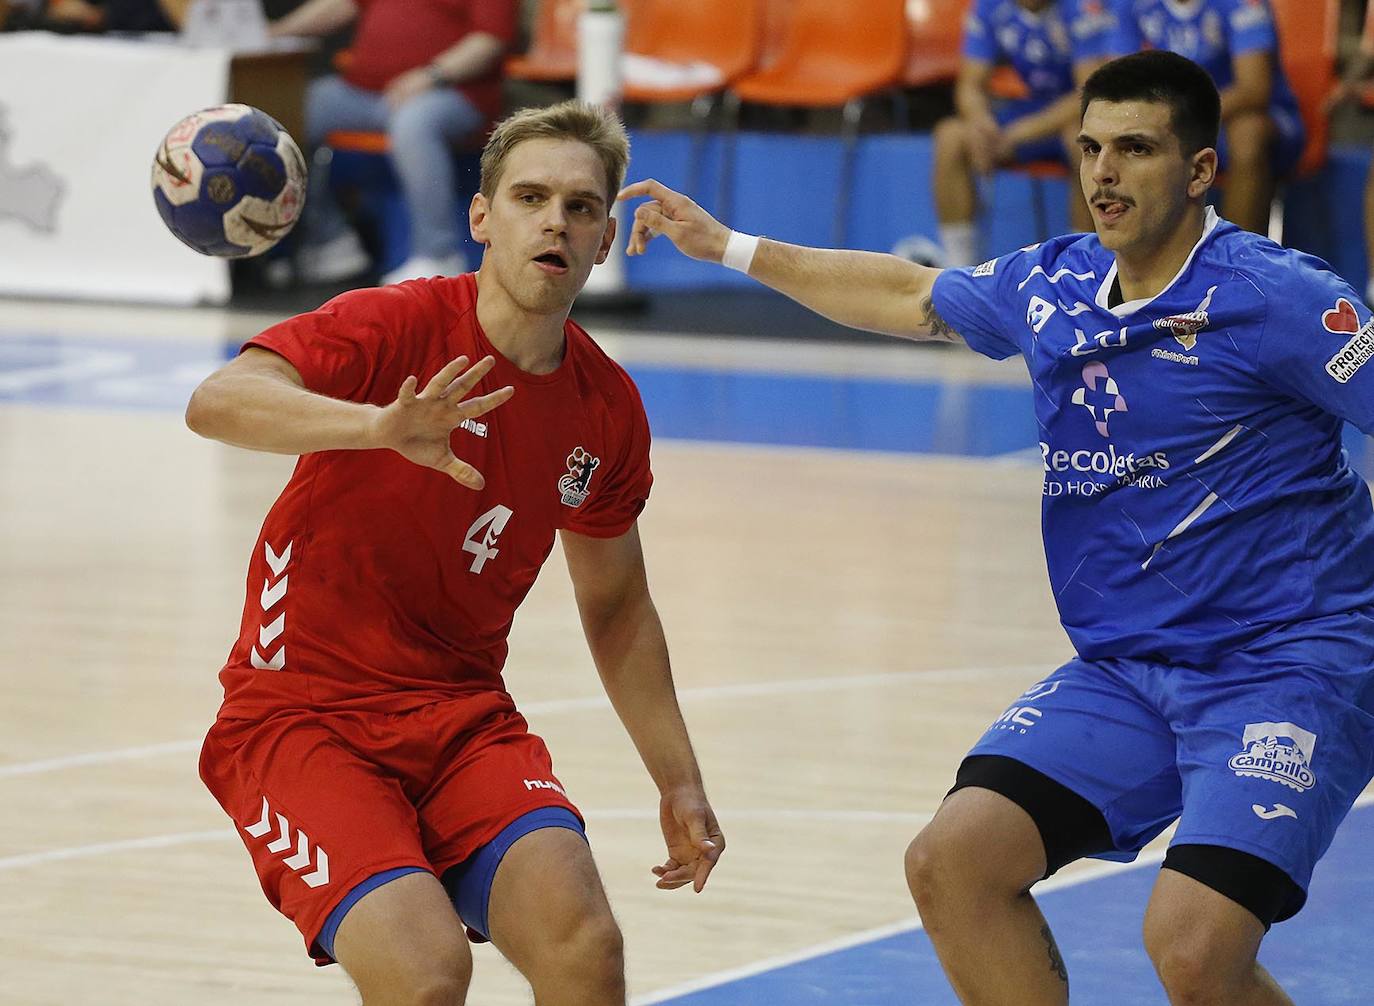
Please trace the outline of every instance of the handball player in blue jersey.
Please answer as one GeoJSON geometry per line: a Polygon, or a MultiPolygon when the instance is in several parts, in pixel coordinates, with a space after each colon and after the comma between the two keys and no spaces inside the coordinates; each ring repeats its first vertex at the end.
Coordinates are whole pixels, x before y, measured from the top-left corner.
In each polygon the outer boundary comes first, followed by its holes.
{"type": "Polygon", "coordinates": [[[1030,371],[1043,467],[1043,529],[1050,581],[1076,656],[1016,697],[963,761],[948,798],[907,851],[907,880],[948,977],[963,1002],[1036,1006],[1068,1002],[1068,977],[1055,942],[1029,891],[1036,882],[1082,856],[1128,861],[1174,821],[1179,822],[1144,917],[1144,943],[1172,1003],[1267,1006],[1292,1002],[1255,959],[1268,928],[1301,910],[1314,865],[1374,771],[1374,519],[1368,486],[1348,466],[1340,444],[1343,420],[1374,434],[1374,320],[1356,294],[1323,263],[1220,220],[1204,203],[1217,171],[1218,92],[1205,70],[1176,53],[1150,50],[1107,62],[1086,81],[1081,99],[1081,187],[1094,214],[1096,234],[1061,237],[967,269],[939,271],[886,255],[804,248],[733,233],[684,197],[650,180],[630,185],[621,197],[651,196],[636,209],[630,252],[662,233],[688,255],[733,266],[838,322],[910,339],[960,342],[995,359],[1021,354],[1030,371]]]}

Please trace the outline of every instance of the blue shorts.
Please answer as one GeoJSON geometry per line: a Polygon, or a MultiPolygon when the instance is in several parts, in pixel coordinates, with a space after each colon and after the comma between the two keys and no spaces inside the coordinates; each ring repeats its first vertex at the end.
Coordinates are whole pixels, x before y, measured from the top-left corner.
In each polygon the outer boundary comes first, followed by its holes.
{"type": "MultiPolygon", "coordinates": [[[[1014,163],[1026,163],[1038,161],[1056,161],[1067,164],[1067,152],[1061,138],[1057,133],[1016,146],[1014,153],[1014,163]]],[[[993,115],[999,126],[1005,127],[1012,122],[1043,110],[1050,102],[1040,99],[1009,99],[994,103],[993,115]]]]}
{"type": "MultiPolygon", "coordinates": [[[[510,823],[491,841],[481,847],[464,862],[447,870],[440,879],[472,942],[489,942],[488,911],[491,890],[497,870],[509,848],[520,838],[535,831],[547,828],[561,828],[573,831],[586,840],[585,829],[579,817],[564,806],[548,806],[527,812],[510,823]]],[[[326,957],[333,959],[335,938],[341,922],[354,905],[370,892],[407,874],[428,871],[418,866],[405,866],[374,874],[353,887],[328,916],[315,942],[326,957]]]]}
{"type": "Polygon", "coordinates": [[[1103,814],[1116,848],[1099,857],[1127,862],[1177,818],[1180,823],[1171,845],[1212,845],[1241,850],[1277,866],[1306,892],[1315,863],[1328,848],[1337,827],[1374,774],[1374,611],[1362,610],[1285,625],[1205,669],[1130,659],[1072,660],[1021,695],[986,732],[969,754],[1005,756],[1026,764],[1083,797],[1103,814]]]}
{"type": "MultiPolygon", "coordinates": [[[[1274,174],[1280,178],[1290,175],[1297,166],[1306,144],[1306,129],[1300,118],[1285,108],[1271,106],[1270,115],[1275,125],[1274,147],[1270,157],[1274,174]]],[[[1228,162],[1228,138],[1224,123],[1219,132],[1217,149],[1220,170],[1225,170],[1228,162]]]]}

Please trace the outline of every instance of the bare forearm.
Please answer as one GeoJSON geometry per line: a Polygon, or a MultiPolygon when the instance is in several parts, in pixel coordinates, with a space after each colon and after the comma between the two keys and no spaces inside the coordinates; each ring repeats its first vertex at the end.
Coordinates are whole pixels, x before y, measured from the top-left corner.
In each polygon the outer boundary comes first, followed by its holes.
{"type": "Polygon", "coordinates": [[[358,9],[354,0],[306,0],[308,1],[271,25],[271,34],[278,36],[293,36],[316,37],[328,35],[346,26],[356,17],[358,9]]]}
{"type": "Polygon", "coordinates": [[[434,59],[431,64],[449,83],[458,83],[484,75],[497,65],[505,49],[504,43],[494,35],[478,32],[467,36],[434,59]]]}
{"type": "Polygon", "coordinates": [[[187,425],[197,434],[238,447],[273,453],[299,455],[318,451],[346,449],[370,449],[376,447],[375,421],[380,409],[374,406],[338,400],[316,394],[282,379],[263,374],[243,373],[208,380],[194,392],[186,412],[187,425]]]}
{"type": "Polygon", "coordinates": [[[764,240],[759,245],[748,275],[824,316],[845,326],[916,340],[949,338],[932,330],[920,307],[939,271],[890,255],[863,251],[818,249],[764,240]]]}
{"type": "Polygon", "coordinates": [[[1236,115],[1246,112],[1262,112],[1267,110],[1269,102],[1268,93],[1257,87],[1244,87],[1240,85],[1234,85],[1220,91],[1221,109],[1221,119],[1223,123],[1236,115]]]}
{"type": "Polygon", "coordinates": [[[628,607],[595,621],[584,617],[584,627],[605,691],[660,793],[684,786],[701,787],[700,774],[676,697],[664,633],[652,601],[646,596],[627,602],[628,607]]]}
{"type": "Polygon", "coordinates": [[[1057,100],[1039,112],[1016,121],[1009,126],[1007,132],[1014,134],[1016,144],[1023,143],[1062,133],[1069,124],[1076,120],[1079,104],[1078,94],[1073,92],[1057,100]]]}

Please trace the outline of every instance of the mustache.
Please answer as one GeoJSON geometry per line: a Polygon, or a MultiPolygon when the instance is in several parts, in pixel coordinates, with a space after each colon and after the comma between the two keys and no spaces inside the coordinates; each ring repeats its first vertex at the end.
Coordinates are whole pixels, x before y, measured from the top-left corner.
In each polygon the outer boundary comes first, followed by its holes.
{"type": "Polygon", "coordinates": [[[1120,202],[1128,206],[1134,206],[1134,200],[1109,190],[1098,190],[1089,200],[1090,203],[1105,202],[1120,202]]]}

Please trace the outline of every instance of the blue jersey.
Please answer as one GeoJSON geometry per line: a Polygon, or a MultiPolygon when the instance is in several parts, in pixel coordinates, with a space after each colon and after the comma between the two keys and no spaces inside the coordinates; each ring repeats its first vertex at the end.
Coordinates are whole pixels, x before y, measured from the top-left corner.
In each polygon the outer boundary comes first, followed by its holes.
{"type": "Polygon", "coordinates": [[[1220,91],[1234,82],[1234,58],[1254,52],[1270,53],[1274,72],[1270,106],[1299,121],[1297,101],[1282,69],[1275,24],[1268,0],[1116,0],[1115,25],[1107,49],[1114,55],[1133,53],[1145,47],[1172,51],[1193,60],[1209,72],[1220,91]]]}
{"type": "Polygon", "coordinates": [[[1031,374],[1043,469],[1043,534],[1050,579],[1064,627],[1083,658],[1134,657],[1201,666],[1279,625],[1374,604],[1374,513],[1368,487],[1348,466],[1341,444],[1342,418],[1374,435],[1374,323],[1360,299],[1325,263],[1218,220],[1209,208],[1205,233],[1176,278],[1154,299],[1107,306],[1116,277],[1115,257],[1092,234],[1061,237],[966,270],[946,270],[933,287],[936,310],[975,350],[997,359],[1021,353],[1031,374]]]}
{"type": "Polygon", "coordinates": [[[1111,14],[1103,8],[1103,0],[1060,0],[1039,12],[1028,11],[1013,0],[977,0],[966,16],[963,51],[965,56],[991,63],[1010,63],[1028,86],[1032,100],[1046,102],[1074,91],[1073,64],[1085,58],[1105,54],[1110,38],[1111,14]]]}

